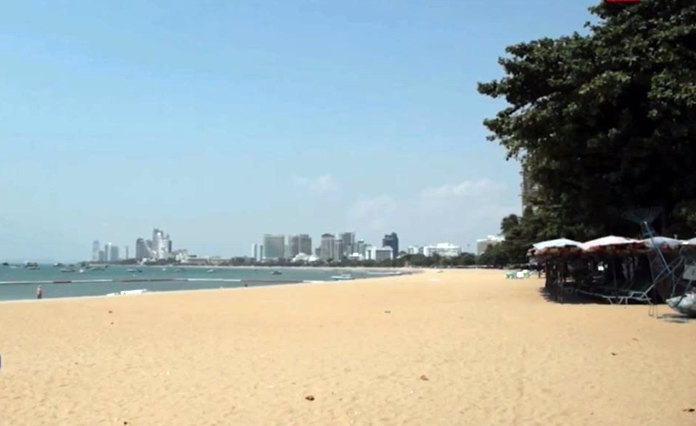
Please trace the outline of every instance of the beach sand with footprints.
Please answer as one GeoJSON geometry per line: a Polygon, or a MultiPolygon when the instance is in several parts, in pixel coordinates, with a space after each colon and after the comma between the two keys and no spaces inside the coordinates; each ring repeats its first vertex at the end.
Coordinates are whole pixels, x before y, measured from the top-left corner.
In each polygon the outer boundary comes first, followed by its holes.
{"type": "Polygon", "coordinates": [[[696,323],[650,318],[647,307],[550,302],[539,292],[544,282],[536,278],[506,281],[503,271],[458,270],[330,284],[308,284],[271,287],[0,304],[0,425],[123,425],[144,426],[167,425],[449,425],[627,425],[696,425],[696,387],[696,323]]]}

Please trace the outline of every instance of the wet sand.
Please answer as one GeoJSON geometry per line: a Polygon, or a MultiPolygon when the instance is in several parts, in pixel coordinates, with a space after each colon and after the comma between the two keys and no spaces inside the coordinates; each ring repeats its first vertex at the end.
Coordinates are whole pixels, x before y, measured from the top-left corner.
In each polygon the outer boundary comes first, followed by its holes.
{"type": "MultiPolygon", "coordinates": [[[[502,271],[460,270],[330,284],[308,284],[271,287],[0,304],[0,425],[132,425],[137,426],[174,425],[569,425],[696,425],[696,412],[683,411],[696,407],[696,321],[678,323],[649,317],[647,306],[613,306],[548,302],[539,292],[544,282],[537,279],[506,280],[502,271]]],[[[661,313],[670,314],[668,307],[660,307],[661,313]]]]}

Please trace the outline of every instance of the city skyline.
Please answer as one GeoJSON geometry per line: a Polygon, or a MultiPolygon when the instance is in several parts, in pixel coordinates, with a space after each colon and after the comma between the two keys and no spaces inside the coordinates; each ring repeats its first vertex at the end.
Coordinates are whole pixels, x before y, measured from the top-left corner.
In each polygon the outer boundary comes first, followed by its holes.
{"type": "Polygon", "coordinates": [[[436,8],[424,2],[407,2],[396,8],[377,2],[359,1],[359,7],[338,2],[315,2],[305,9],[284,1],[262,6],[242,2],[233,8],[224,2],[180,4],[174,13],[169,3],[158,1],[116,5],[105,2],[40,3],[30,0],[8,4],[0,18],[7,30],[0,43],[8,63],[0,72],[11,85],[2,88],[4,125],[0,129],[0,139],[7,141],[0,159],[0,241],[0,259],[34,259],[79,260],[89,256],[89,243],[95,239],[133,247],[130,235],[151,227],[153,221],[176,237],[176,244],[200,255],[232,256],[246,254],[258,235],[296,230],[318,237],[326,229],[353,229],[366,240],[376,241],[392,229],[401,230],[403,247],[446,240],[464,246],[498,231],[502,217],[521,211],[519,163],[506,160],[499,144],[487,142],[483,119],[495,116],[502,105],[477,93],[477,83],[500,77],[499,59],[506,46],[520,41],[567,33],[568,25],[582,28],[590,1],[551,3],[532,0],[491,10],[490,3],[445,1],[436,8]],[[129,171],[107,185],[99,178],[107,171],[129,171]],[[167,16],[154,26],[148,17],[167,16]]]}

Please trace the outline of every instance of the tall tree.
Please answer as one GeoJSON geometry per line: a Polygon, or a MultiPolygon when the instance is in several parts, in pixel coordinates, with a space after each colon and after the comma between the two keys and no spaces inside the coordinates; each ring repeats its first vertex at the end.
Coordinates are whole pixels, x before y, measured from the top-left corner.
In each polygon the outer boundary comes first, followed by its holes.
{"type": "Polygon", "coordinates": [[[483,123],[491,132],[489,140],[499,142],[507,151],[507,155],[524,163],[537,190],[530,198],[535,218],[543,223],[542,234],[587,239],[608,234],[634,235],[639,228],[619,216],[621,212],[641,207],[658,206],[664,210],[665,232],[692,236],[696,230],[696,44],[696,3],[692,0],[643,0],[638,3],[604,3],[589,10],[599,19],[595,24],[586,24],[587,34],[576,33],[555,39],[547,38],[510,46],[506,50],[508,56],[498,60],[505,72],[503,79],[478,84],[479,93],[504,100],[510,105],[483,123]]]}

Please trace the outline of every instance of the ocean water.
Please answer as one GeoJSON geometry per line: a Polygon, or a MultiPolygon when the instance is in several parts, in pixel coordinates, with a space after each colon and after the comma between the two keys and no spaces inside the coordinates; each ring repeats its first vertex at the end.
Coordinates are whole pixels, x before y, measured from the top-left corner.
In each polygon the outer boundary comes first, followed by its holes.
{"type": "Polygon", "coordinates": [[[0,266],[0,301],[34,299],[37,285],[42,285],[44,298],[98,296],[125,290],[146,289],[150,292],[243,287],[246,283],[249,287],[296,283],[310,281],[331,281],[331,276],[349,273],[356,279],[372,277],[391,274],[387,271],[380,271],[283,268],[278,269],[262,268],[212,268],[190,267],[183,267],[184,271],[176,271],[177,267],[145,266],[110,266],[104,271],[86,270],[82,272],[60,272],[63,268],[50,265],[41,265],[37,271],[20,266],[0,266]],[[274,270],[281,271],[280,275],[271,274],[274,270]],[[55,284],[53,281],[74,281],[55,284]],[[128,269],[138,269],[142,272],[133,272],[128,269]]]}

